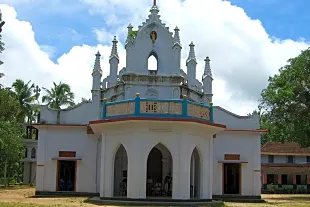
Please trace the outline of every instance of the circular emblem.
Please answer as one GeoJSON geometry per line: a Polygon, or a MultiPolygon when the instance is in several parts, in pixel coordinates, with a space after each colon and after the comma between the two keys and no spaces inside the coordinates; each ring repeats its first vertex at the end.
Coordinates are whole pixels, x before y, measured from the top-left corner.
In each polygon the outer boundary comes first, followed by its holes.
{"type": "Polygon", "coordinates": [[[157,33],[154,31],[153,30],[150,34],[150,39],[154,42],[157,38],[157,33]]]}

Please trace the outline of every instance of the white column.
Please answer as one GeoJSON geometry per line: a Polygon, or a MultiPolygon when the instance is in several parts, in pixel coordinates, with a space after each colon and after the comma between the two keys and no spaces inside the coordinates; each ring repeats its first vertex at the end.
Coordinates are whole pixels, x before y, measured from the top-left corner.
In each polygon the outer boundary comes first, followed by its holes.
{"type": "Polygon", "coordinates": [[[100,156],[101,158],[100,163],[101,161],[100,176],[100,197],[104,197],[104,187],[105,181],[104,183],[105,173],[105,149],[106,139],[105,134],[102,134],[101,147],[101,156],[100,156]]]}
{"type": "Polygon", "coordinates": [[[209,198],[212,199],[212,195],[213,191],[212,187],[213,183],[213,138],[212,135],[209,139],[209,198]]]}
{"type": "Polygon", "coordinates": [[[128,175],[127,186],[128,184],[127,196],[128,198],[139,199],[145,199],[146,197],[146,171],[147,169],[146,164],[148,164],[144,162],[145,157],[141,154],[139,148],[141,147],[137,142],[136,144],[132,144],[127,153],[128,153],[128,175]]]}
{"type": "Polygon", "coordinates": [[[178,185],[178,193],[176,194],[175,195],[174,199],[190,199],[190,166],[191,154],[190,147],[188,142],[188,138],[185,134],[180,137],[179,144],[179,163],[178,167],[179,175],[178,179],[176,179],[172,178],[174,183],[178,182],[177,187],[178,185]]]}
{"type": "MultiPolygon", "coordinates": [[[[201,165],[202,163],[201,170],[201,187],[200,198],[203,199],[211,199],[209,191],[210,191],[210,186],[209,186],[212,181],[210,178],[213,175],[209,175],[213,173],[210,169],[210,162],[212,162],[212,160],[210,158],[210,148],[209,146],[210,142],[207,137],[206,140],[204,140],[202,145],[200,149],[201,151],[202,156],[202,160],[201,165]]],[[[212,190],[212,187],[211,188],[212,190]]]]}
{"type": "MultiPolygon", "coordinates": [[[[261,171],[261,156],[259,156],[260,152],[260,140],[258,137],[254,146],[252,157],[253,161],[253,191],[252,195],[255,196],[260,196],[261,194],[261,174],[260,169],[261,171]]],[[[243,179],[241,183],[245,182],[243,181],[243,179]]],[[[242,176],[239,177],[242,179],[242,176]]],[[[241,188],[242,191],[242,186],[240,186],[241,188]]],[[[241,166],[242,167],[243,167],[242,163],[241,166]]],[[[242,175],[242,172],[241,174],[242,175]]]]}
{"type": "MultiPolygon", "coordinates": [[[[46,152],[47,140],[45,136],[46,132],[46,130],[42,129],[40,129],[40,136],[38,140],[37,164],[36,173],[36,191],[43,191],[45,190],[44,185],[45,164],[46,164],[45,160],[46,158],[45,154],[46,152]]],[[[30,152],[31,154],[31,150],[28,149],[28,156],[30,152]]],[[[51,178],[54,179],[56,184],[56,175],[55,178],[51,178]]],[[[57,171],[56,169],[55,172],[57,171]]],[[[30,159],[30,156],[29,157],[30,159]]]]}

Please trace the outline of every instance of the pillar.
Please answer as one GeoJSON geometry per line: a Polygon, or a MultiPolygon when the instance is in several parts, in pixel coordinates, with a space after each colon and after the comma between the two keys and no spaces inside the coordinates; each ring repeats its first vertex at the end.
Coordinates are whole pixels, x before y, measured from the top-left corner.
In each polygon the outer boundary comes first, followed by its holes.
{"type": "Polygon", "coordinates": [[[209,145],[210,141],[207,139],[205,139],[201,145],[200,149],[201,151],[201,174],[201,182],[200,187],[201,185],[200,198],[203,199],[212,199],[212,192],[213,191],[209,192],[212,187],[211,188],[209,187],[211,183],[214,181],[209,179],[212,177],[213,171],[210,167],[212,160],[212,158],[210,158],[210,154],[209,149],[210,151],[209,145]]]}
{"type": "Polygon", "coordinates": [[[293,181],[293,185],[296,185],[296,175],[294,175],[296,174],[292,175],[293,181]]]}
{"type": "Polygon", "coordinates": [[[105,197],[104,194],[104,187],[105,181],[104,183],[105,173],[105,146],[106,138],[104,134],[102,135],[101,152],[101,156],[100,156],[101,158],[100,163],[101,161],[100,176],[100,197],[105,197]]]}
{"type": "Polygon", "coordinates": [[[191,149],[191,143],[189,142],[188,135],[184,134],[182,134],[177,141],[177,143],[175,143],[178,147],[178,149],[171,152],[171,153],[173,157],[173,163],[172,192],[172,199],[184,199],[182,200],[190,199],[190,171],[191,149]]]}
{"type": "MultiPolygon", "coordinates": [[[[209,140],[209,199],[212,199],[212,195],[213,189],[212,191],[213,179],[213,137],[210,137],[209,140]]],[[[242,179],[241,176],[240,179],[242,179]]]]}
{"type": "Polygon", "coordinates": [[[133,144],[132,144],[127,153],[128,159],[128,165],[127,194],[127,198],[138,199],[145,199],[146,197],[146,180],[147,162],[143,162],[145,161],[145,156],[142,156],[140,147],[142,147],[137,143],[133,144]]]}
{"type": "Polygon", "coordinates": [[[307,175],[307,185],[310,185],[310,175],[307,175]]]}
{"type": "Polygon", "coordinates": [[[280,174],[278,174],[277,177],[278,184],[281,185],[282,183],[282,175],[280,174]]]}
{"type": "MultiPolygon", "coordinates": [[[[44,191],[46,190],[44,185],[45,163],[45,155],[48,139],[47,141],[46,136],[44,136],[46,132],[46,130],[42,129],[40,129],[40,136],[38,140],[38,146],[37,159],[36,178],[36,191],[44,191]]],[[[56,180],[54,181],[55,185],[55,189],[53,190],[56,190],[56,180]]],[[[29,149],[28,151],[28,156],[30,151],[29,149]]],[[[55,170],[55,175],[57,171],[58,170],[55,170]]],[[[57,165],[55,165],[56,167],[57,169],[57,165]]],[[[56,179],[56,174],[55,177],[56,179]]],[[[51,188],[50,190],[52,190],[51,188]]]]}
{"type": "Polygon", "coordinates": [[[267,174],[265,172],[263,175],[263,185],[266,185],[267,183],[267,174]]]}

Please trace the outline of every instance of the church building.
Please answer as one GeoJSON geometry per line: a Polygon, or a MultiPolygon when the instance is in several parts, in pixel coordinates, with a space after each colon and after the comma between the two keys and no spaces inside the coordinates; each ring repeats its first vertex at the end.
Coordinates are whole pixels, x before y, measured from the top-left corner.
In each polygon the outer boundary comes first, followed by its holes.
{"type": "Polygon", "coordinates": [[[204,61],[204,73],[200,80],[196,80],[197,64],[194,42],[189,43],[189,51],[186,63],[186,70],[182,70],[181,59],[182,49],[180,28],[176,27],[173,32],[161,21],[158,8],[155,0],[148,17],[135,32],[132,25],[128,25],[128,35],[125,43],[126,55],[126,67],[119,69],[119,57],[117,48],[118,38],[114,37],[111,53],[109,58],[110,68],[102,68],[100,64],[101,56],[99,52],[95,55],[95,61],[92,73],[92,99],[67,109],[55,110],[44,105],[40,106],[40,121],[33,125],[39,132],[38,139],[36,173],[36,194],[55,193],[98,194],[103,199],[107,198],[114,199],[151,199],[156,197],[177,200],[201,199],[206,200],[227,195],[260,197],[261,189],[261,175],[260,136],[264,131],[260,129],[259,113],[248,116],[240,116],[212,104],[212,84],[213,78],[208,53],[204,61]],[[157,68],[151,70],[148,62],[149,58],[156,59],[157,68]],[[102,77],[102,70],[109,70],[108,77],[102,77]]]}

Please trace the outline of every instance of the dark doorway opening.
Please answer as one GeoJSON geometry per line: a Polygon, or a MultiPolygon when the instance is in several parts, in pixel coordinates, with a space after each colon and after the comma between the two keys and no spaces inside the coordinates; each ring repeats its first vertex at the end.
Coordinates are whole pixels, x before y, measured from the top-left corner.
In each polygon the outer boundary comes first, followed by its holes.
{"type": "Polygon", "coordinates": [[[172,196],[172,157],[168,149],[163,145],[162,144],[158,144],[151,150],[148,156],[147,163],[147,173],[146,192],[146,197],[161,196],[168,197],[172,196]]]}
{"type": "Polygon", "coordinates": [[[240,164],[238,163],[224,163],[224,185],[224,194],[240,194],[240,164]]]}
{"type": "Polygon", "coordinates": [[[61,160],[59,161],[58,162],[58,178],[57,183],[58,183],[57,187],[57,191],[75,191],[76,170],[76,161],[67,161],[61,160]]]}

